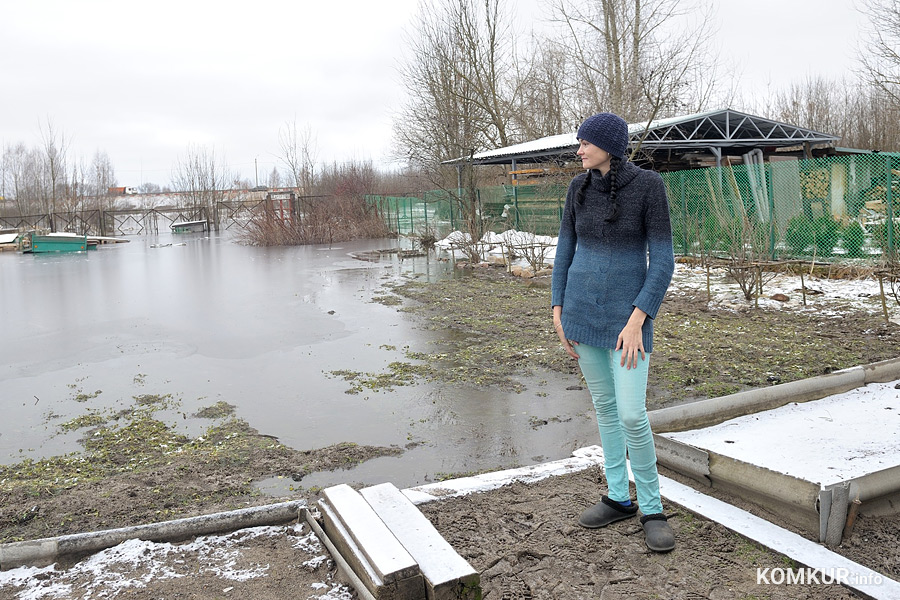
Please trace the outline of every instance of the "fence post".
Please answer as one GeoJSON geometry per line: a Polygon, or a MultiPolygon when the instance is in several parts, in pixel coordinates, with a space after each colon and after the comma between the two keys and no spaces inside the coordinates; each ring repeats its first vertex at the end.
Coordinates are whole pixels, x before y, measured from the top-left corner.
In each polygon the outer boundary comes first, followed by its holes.
{"type": "Polygon", "coordinates": [[[428,214],[427,216],[428,207],[427,202],[423,201],[424,222],[424,226],[423,235],[427,234],[428,230],[428,214]]]}
{"type": "MultiPolygon", "coordinates": [[[[450,218],[451,230],[456,230],[455,220],[454,213],[454,207],[455,203],[454,199],[451,198],[447,200],[449,201],[450,218]]],[[[461,190],[460,195],[459,197],[461,203],[461,190]]]]}
{"type": "Polygon", "coordinates": [[[768,178],[767,192],[769,208],[770,234],[770,249],[769,247],[770,260],[775,260],[775,245],[776,241],[775,236],[775,217],[774,194],[774,176],[771,162],[766,166],[765,173],[768,178]]]}
{"type": "Polygon", "coordinates": [[[393,228],[393,215],[392,198],[387,195],[384,199],[384,203],[386,207],[386,222],[388,227],[393,228]]]}
{"type": "Polygon", "coordinates": [[[684,256],[688,256],[688,213],[686,201],[686,194],[684,176],[684,171],[679,171],[679,185],[683,216],[682,215],[683,235],[683,252],[684,256]]]}
{"type": "MultiPolygon", "coordinates": [[[[386,200],[388,208],[388,222],[390,227],[394,229],[394,224],[397,219],[396,218],[397,207],[395,198],[391,197],[386,197],[386,200]]],[[[399,232],[397,231],[397,232],[399,236],[399,232]]]]}
{"type": "Polygon", "coordinates": [[[389,213],[387,211],[385,204],[386,198],[383,196],[375,196],[377,200],[376,201],[376,205],[383,222],[387,227],[390,227],[389,213]]]}
{"type": "Polygon", "coordinates": [[[896,257],[894,245],[894,228],[892,204],[892,180],[891,157],[885,155],[886,165],[886,205],[887,243],[890,261],[893,261],[896,257]]]}
{"type": "Polygon", "coordinates": [[[515,217],[515,228],[518,232],[519,228],[519,218],[518,195],[518,191],[517,178],[514,178],[513,181],[513,194],[515,217]]]}

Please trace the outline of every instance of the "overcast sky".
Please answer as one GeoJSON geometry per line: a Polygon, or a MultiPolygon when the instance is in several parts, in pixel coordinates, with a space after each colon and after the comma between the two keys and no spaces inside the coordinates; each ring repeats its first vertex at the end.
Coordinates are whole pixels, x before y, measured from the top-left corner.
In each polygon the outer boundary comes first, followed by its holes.
{"type": "MultiPolygon", "coordinates": [[[[345,0],[331,3],[318,0],[258,0],[251,2],[193,0],[141,2],[125,0],[0,0],[0,144],[38,145],[48,120],[70,140],[70,154],[89,163],[97,148],[110,154],[120,185],[169,184],[173,166],[191,143],[211,149],[231,168],[254,183],[257,165],[261,184],[277,162],[279,129],[289,122],[310,126],[316,137],[320,161],[370,159],[380,166],[389,166],[391,119],[404,97],[397,73],[402,47],[402,32],[409,28],[417,9],[417,0],[345,0]]],[[[739,74],[744,93],[764,94],[810,75],[838,76],[854,69],[858,36],[867,21],[855,11],[852,0],[730,0],[717,3],[715,46],[739,74]]],[[[541,0],[510,0],[525,27],[541,18],[541,0]]]]}

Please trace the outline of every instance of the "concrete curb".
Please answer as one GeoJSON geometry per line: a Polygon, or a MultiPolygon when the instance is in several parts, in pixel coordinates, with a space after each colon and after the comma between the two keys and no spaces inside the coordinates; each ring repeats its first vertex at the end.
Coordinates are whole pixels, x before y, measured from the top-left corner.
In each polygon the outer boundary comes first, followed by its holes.
{"type": "Polygon", "coordinates": [[[734,394],[651,411],[649,415],[651,426],[655,433],[673,432],[701,428],[717,424],[736,417],[779,407],[791,402],[805,402],[848,391],[872,383],[884,383],[900,378],[900,359],[891,359],[875,363],[851,368],[807,379],[741,392],[734,394]]]}
{"type": "Polygon", "coordinates": [[[139,539],[156,542],[177,541],[197,536],[257,526],[282,523],[300,518],[300,509],[306,506],[306,501],[287,502],[156,523],[122,528],[2,544],[0,548],[0,570],[27,565],[48,564],[63,556],[91,553],[114,546],[130,539],[139,539]]]}

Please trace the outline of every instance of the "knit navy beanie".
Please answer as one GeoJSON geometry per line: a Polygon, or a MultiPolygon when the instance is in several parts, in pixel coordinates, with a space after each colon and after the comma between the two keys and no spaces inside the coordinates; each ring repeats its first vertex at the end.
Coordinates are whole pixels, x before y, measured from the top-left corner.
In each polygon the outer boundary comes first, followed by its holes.
{"type": "Polygon", "coordinates": [[[585,140],[619,158],[623,158],[629,142],[628,125],[621,117],[608,112],[593,115],[587,118],[578,129],[576,136],[579,140],[585,140]]]}

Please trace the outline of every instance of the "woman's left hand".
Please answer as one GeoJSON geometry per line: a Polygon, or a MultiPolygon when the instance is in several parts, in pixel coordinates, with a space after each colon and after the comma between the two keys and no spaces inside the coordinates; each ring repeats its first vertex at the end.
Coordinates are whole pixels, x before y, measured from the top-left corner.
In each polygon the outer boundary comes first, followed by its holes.
{"type": "Polygon", "coordinates": [[[642,326],[647,314],[635,307],[631,317],[626,325],[618,336],[617,341],[616,350],[622,350],[620,366],[626,367],[626,369],[637,368],[639,354],[642,361],[646,359],[643,343],[642,326]]]}

